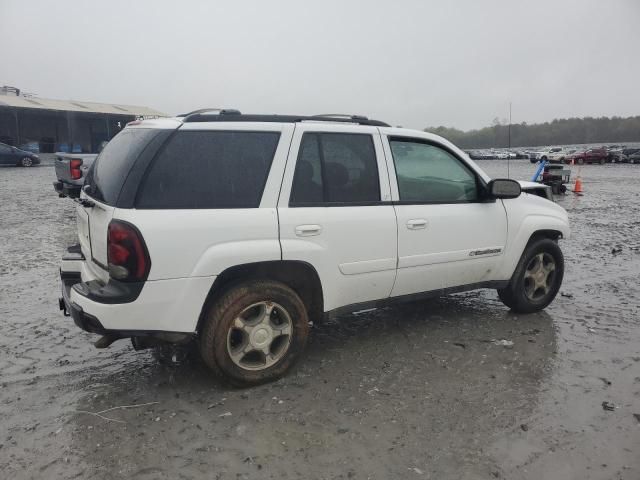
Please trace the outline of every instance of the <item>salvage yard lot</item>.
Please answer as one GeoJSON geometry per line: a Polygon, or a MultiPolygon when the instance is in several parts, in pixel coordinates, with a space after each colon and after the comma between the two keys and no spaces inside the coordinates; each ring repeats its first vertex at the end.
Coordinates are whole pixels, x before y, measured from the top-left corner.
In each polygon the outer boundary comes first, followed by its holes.
{"type": "MultiPolygon", "coordinates": [[[[106,350],[95,350],[90,343],[95,337],[81,331],[58,311],[58,263],[65,246],[75,242],[74,203],[56,197],[52,189],[53,167],[0,168],[0,469],[4,478],[223,478],[513,478],[640,479],[640,212],[640,168],[632,164],[582,167],[585,195],[560,199],[570,216],[574,237],[562,242],[567,271],[561,294],[542,314],[513,315],[502,305],[494,291],[484,290],[343,317],[313,327],[306,356],[282,381],[239,391],[219,384],[189,351],[170,352],[159,357],[148,351],[136,354],[125,340],[106,350]]],[[[534,170],[527,160],[510,162],[512,178],[528,179],[534,170]]],[[[481,166],[493,177],[506,175],[506,161],[482,161],[481,166]]]]}

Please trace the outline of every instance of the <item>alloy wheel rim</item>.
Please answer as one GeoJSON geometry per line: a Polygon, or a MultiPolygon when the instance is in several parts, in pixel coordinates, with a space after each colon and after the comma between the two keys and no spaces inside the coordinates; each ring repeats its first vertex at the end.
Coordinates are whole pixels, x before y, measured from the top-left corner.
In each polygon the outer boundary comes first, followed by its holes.
{"type": "Polygon", "coordinates": [[[243,369],[257,371],[271,367],[284,357],[290,346],[293,327],[293,323],[290,316],[284,307],[274,302],[268,301],[253,303],[241,311],[233,321],[227,335],[227,351],[234,364],[243,369]]]}
{"type": "Polygon", "coordinates": [[[526,268],[524,276],[524,288],[525,294],[529,300],[536,302],[540,301],[546,297],[552,288],[556,275],[556,262],[551,254],[543,252],[535,255],[529,262],[526,268]]]}
{"type": "Polygon", "coordinates": [[[26,157],[22,159],[22,165],[25,166],[31,166],[32,164],[32,160],[28,157],[26,157]]]}

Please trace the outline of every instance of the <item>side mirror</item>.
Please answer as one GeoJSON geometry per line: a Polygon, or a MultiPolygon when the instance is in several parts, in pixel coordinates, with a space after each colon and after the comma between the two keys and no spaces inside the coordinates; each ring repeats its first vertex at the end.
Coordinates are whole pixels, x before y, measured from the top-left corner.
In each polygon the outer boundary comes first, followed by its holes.
{"type": "Polygon", "coordinates": [[[488,187],[489,192],[491,197],[499,199],[507,199],[516,198],[520,196],[521,192],[521,187],[520,183],[514,180],[508,179],[494,179],[489,182],[488,187]]]}

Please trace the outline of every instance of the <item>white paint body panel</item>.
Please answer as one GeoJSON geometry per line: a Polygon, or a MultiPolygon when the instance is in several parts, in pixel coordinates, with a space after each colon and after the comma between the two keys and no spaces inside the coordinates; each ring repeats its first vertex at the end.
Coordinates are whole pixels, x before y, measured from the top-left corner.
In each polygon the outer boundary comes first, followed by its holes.
{"type": "MultiPolygon", "coordinates": [[[[493,202],[472,203],[395,205],[398,227],[398,268],[396,282],[391,295],[398,296],[495,280],[496,268],[500,263],[507,237],[507,218],[502,202],[498,200],[493,202]],[[499,252],[474,256],[475,251],[497,250],[499,252]]],[[[453,145],[427,133],[387,128],[381,129],[391,185],[392,198],[395,203],[400,200],[392,154],[388,140],[389,136],[423,139],[448,147],[465,163],[485,180],[485,174],[462,152],[453,145]]]]}
{"type": "Polygon", "coordinates": [[[275,208],[254,208],[256,209],[184,210],[151,210],[117,209],[113,217],[135,224],[145,239],[151,261],[149,280],[158,280],[217,275],[230,266],[261,261],[280,260],[280,247],[278,239],[278,222],[275,208]]]}
{"type": "Polygon", "coordinates": [[[471,253],[480,250],[498,250],[503,251],[507,235],[506,213],[500,201],[492,203],[484,203],[441,205],[406,205],[396,206],[398,222],[398,273],[392,296],[396,296],[476,283],[495,279],[495,267],[501,260],[501,253],[480,255],[476,256],[471,253]],[[409,219],[424,218],[427,222],[426,229],[410,230],[406,224],[409,219]]]}
{"type": "Polygon", "coordinates": [[[412,130],[323,122],[303,122],[295,124],[224,122],[182,123],[175,119],[161,119],[127,128],[176,128],[195,130],[279,131],[281,135],[259,207],[251,209],[189,210],[152,210],[118,209],[99,204],[94,210],[78,207],[78,232],[82,249],[87,261],[63,261],[63,271],[78,271],[84,282],[91,280],[108,281],[108,273],[91,261],[91,255],[106,265],[106,227],[112,218],[125,220],[135,225],[143,235],[151,260],[150,274],[138,298],[131,303],[110,305],[94,303],[72,290],[71,300],[96,317],[109,329],[193,332],[208,293],[217,275],[234,266],[263,261],[293,260],[307,263],[316,270],[320,278],[325,312],[345,306],[389,297],[510,278],[529,238],[537,230],[557,230],[566,238],[569,234],[568,216],[562,208],[545,199],[524,193],[517,199],[491,202],[424,205],[400,205],[394,167],[387,139],[389,135],[426,139],[449,148],[486,183],[491,179],[457,147],[437,136],[412,130]],[[289,199],[301,137],[306,132],[369,133],[374,140],[380,180],[381,203],[367,206],[289,207],[289,199]]]}
{"type": "Polygon", "coordinates": [[[388,202],[391,198],[388,178],[381,141],[377,128],[341,124],[311,123],[298,124],[293,138],[278,205],[283,260],[294,260],[308,263],[316,269],[323,287],[324,307],[326,311],[345,305],[386,298],[390,295],[395,280],[397,256],[397,240],[395,212],[392,205],[316,207],[288,207],[298,151],[303,134],[307,132],[367,133],[372,136],[378,163],[381,199],[388,202]],[[307,225],[319,226],[320,230],[315,235],[306,235],[298,228],[307,225]]]}

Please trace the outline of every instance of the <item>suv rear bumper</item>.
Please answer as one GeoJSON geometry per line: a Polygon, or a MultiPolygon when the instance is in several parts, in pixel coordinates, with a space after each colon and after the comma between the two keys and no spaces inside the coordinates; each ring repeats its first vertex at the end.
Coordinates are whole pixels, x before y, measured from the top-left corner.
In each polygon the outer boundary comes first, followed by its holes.
{"type": "Polygon", "coordinates": [[[65,316],[71,316],[77,326],[83,330],[92,333],[103,334],[108,333],[97,318],[84,312],[80,306],[70,300],[70,291],[73,286],[81,282],[81,277],[79,273],[64,273],[60,271],[62,287],[62,296],[59,300],[59,306],[65,316]]]}
{"type": "Polygon", "coordinates": [[[76,325],[87,332],[102,334],[112,334],[123,337],[142,336],[146,335],[159,336],[175,335],[176,337],[194,334],[206,299],[215,277],[194,277],[133,283],[110,281],[105,284],[93,275],[78,244],[68,248],[62,259],[60,274],[62,294],[59,305],[64,314],[72,317],[76,325]]]}
{"type": "Polygon", "coordinates": [[[61,181],[54,181],[53,184],[54,189],[58,194],[58,195],[62,197],[79,198],[81,191],[81,186],[77,185],[67,184],[61,181]]]}

